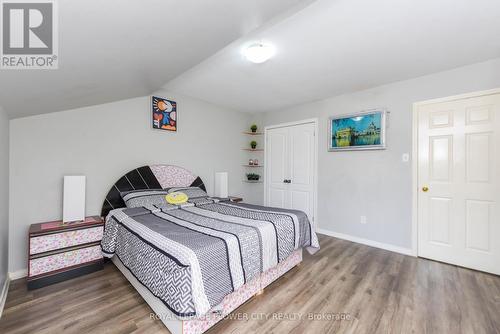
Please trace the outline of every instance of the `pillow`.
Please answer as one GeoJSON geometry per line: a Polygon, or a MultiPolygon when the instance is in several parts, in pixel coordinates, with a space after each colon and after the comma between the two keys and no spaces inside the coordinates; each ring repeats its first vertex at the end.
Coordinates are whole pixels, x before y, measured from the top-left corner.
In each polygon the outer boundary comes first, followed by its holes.
{"type": "Polygon", "coordinates": [[[176,192],[181,192],[187,195],[189,202],[192,198],[194,203],[184,203],[180,205],[181,207],[186,206],[191,206],[199,201],[208,197],[208,195],[205,191],[198,187],[172,187],[174,188],[160,189],[152,189],[136,190],[120,193],[125,203],[127,208],[133,208],[151,206],[155,206],[159,208],[171,209],[172,208],[178,207],[178,205],[168,203],[166,196],[176,192]]]}
{"type": "Polygon", "coordinates": [[[204,197],[208,197],[208,194],[202,189],[198,187],[175,187],[171,188],[167,188],[168,193],[179,192],[185,193],[189,198],[190,199],[204,197]]]}
{"type": "Polygon", "coordinates": [[[171,193],[170,193],[165,197],[167,202],[170,204],[182,204],[187,202],[188,201],[188,197],[185,193],[181,192],[173,192],[171,193]]]}
{"type": "Polygon", "coordinates": [[[139,190],[120,193],[128,209],[129,208],[134,208],[139,207],[156,205],[157,206],[163,206],[168,204],[166,198],[169,192],[165,190],[139,190]]]}

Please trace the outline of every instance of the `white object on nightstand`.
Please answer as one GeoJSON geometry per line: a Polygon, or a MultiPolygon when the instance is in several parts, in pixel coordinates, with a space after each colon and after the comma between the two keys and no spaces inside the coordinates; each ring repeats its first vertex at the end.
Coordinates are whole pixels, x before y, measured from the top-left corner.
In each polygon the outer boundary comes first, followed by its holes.
{"type": "Polygon", "coordinates": [[[63,219],[64,223],[68,222],[85,221],[85,198],[86,176],[65,176],[64,179],[63,219]]]}
{"type": "Polygon", "coordinates": [[[215,197],[227,198],[228,196],[228,173],[226,172],[216,172],[215,175],[215,191],[214,193],[215,197]]]}

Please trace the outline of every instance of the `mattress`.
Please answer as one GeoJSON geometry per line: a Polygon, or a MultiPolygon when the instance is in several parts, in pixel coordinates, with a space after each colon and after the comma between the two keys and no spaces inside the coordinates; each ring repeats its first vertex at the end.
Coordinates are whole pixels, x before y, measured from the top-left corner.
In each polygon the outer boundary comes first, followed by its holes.
{"type": "Polygon", "coordinates": [[[318,239],[306,215],[300,211],[279,209],[207,198],[192,205],[174,208],[161,208],[150,206],[128,209],[124,208],[111,211],[106,220],[104,235],[101,246],[104,255],[108,257],[117,257],[125,268],[154,296],[173,314],[180,319],[189,319],[202,316],[221,303],[224,298],[285,260],[296,250],[305,248],[312,254],[319,249],[318,239]]]}

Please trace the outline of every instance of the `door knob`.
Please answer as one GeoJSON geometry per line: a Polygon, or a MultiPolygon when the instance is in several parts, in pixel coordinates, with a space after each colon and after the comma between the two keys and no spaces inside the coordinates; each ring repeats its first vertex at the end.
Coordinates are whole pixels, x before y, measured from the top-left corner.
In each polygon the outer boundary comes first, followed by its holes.
{"type": "Polygon", "coordinates": [[[423,192],[426,192],[430,189],[426,186],[424,186],[422,189],[423,192]]]}

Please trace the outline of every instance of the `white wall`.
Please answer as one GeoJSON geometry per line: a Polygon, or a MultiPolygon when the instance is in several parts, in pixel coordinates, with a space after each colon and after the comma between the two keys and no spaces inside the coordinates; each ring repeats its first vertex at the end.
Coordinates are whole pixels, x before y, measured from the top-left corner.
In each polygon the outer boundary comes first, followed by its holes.
{"type": "Polygon", "coordinates": [[[9,122],[6,114],[1,107],[0,110],[0,295],[7,275],[8,263],[8,234],[9,228],[8,219],[9,197],[9,122]]]}
{"type": "Polygon", "coordinates": [[[247,191],[242,179],[245,154],[241,149],[247,141],[241,132],[249,126],[251,115],[221,108],[192,98],[162,92],[158,95],[178,101],[179,125],[177,133],[150,129],[150,97],[144,97],[79,109],[12,120],[10,129],[11,149],[10,174],[11,178],[10,239],[10,272],[26,269],[27,233],[29,224],[62,218],[62,180],[64,175],[82,174],[87,176],[87,207],[85,212],[89,215],[100,214],[102,203],[109,189],[117,179],[130,170],[143,165],[163,163],[186,167],[201,177],[206,184],[208,192],[212,192],[214,171],[229,171],[229,194],[244,196],[246,200],[252,201],[251,188],[247,191]]]}
{"type": "Polygon", "coordinates": [[[277,112],[265,113],[263,123],[269,125],[315,117],[319,118],[319,155],[318,228],[404,248],[411,249],[411,188],[412,184],[411,163],[403,163],[401,159],[402,153],[412,153],[412,104],[417,101],[500,87],[500,58],[494,60],[405,81],[395,83],[302,105],[277,112]],[[388,146],[386,151],[327,152],[327,121],[329,116],[349,113],[381,107],[390,110],[389,126],[387,134],[388,146]],[[360,224],[360,215],[367,215],[367,225],[360,224]]]}
{"type": "MultiPolygon", "coordinates": [[[[151,129],[149,119],[149,96],[68,111],[10,120],[10,154],[9,271],[14,272],[26,268],[27,234],[29,224],[62,218],[62,176],[70,174],[83,174],[87,176],[87,214],[98,214],[109,187],[123,174],[140,165],[160,163],[174,164],[186,167],[203,178],[210,193],[213,187],[214,171],[225,170],[230,172],[230,194],[243,195],[248,202],[258,202],[262,197],[262,186],[241,183],[244,171],[241,165],[249,156],[240,149],[248,144],[248,139],[240,133],[253,121],[267,125],[314,117],[320,119],[319,183],[318,224],[320,228],[406,248],[411,248],[411,163],[401,163],[401,154],[411,151],[411,111],[413,102],[467,92],[500,87],[500,59],[328,99],[277,112],[272,112],[257,116],[224,109],[195,99],[166,92],[158,94],[178,101],[179,108],[179,130],[176,134],[151,129]],[[326,151],[327,121],[328,116],[359,111],[383,106],[391,112],[388,133],[388,149],[384,151],[371,151],[330,153],[326,151]],[[366,215],[369,221],[365,226],[359,223],[360,215],[366,215]]],[[[0,179],[2,183],[0,194],[0,263],[5,266],[7,225],[2,223],[7,207],[7,184],[8,131],[6,116],[2,112],[0,116],[1,144],[0,179]]]]}

